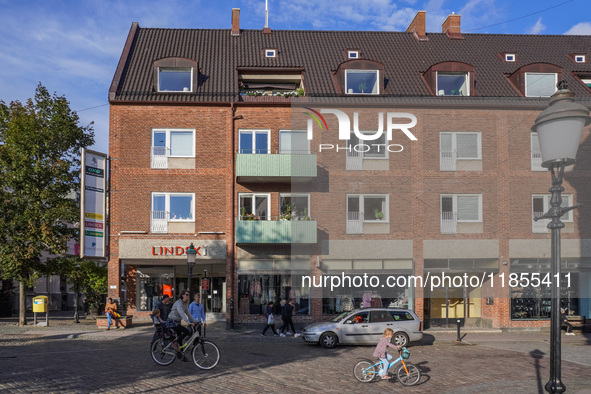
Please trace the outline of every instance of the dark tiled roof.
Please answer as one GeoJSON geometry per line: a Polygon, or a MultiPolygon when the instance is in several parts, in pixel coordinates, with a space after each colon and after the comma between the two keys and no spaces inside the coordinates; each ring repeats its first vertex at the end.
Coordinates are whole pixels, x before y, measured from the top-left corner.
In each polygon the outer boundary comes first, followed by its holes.
{"type": "Polygon", "coordinates": [[[242,30],[240,36],[232,37],[230,29],[164,29],[138,28],[125,70],[117,87],[116,101],[228,102],[237,99],[236,67],[301,67],[305,69],[305,85],[307,94],[314,96],[336,95],[332,74],[344,60],[343,51],[347,49],[360,49],[362,58],[382,62],[388,82],[384,92],[388,96],[431,96],[421,75],[433,65],[447,61],[462,62],[472,65],[475,70],[476,91],[479,97],[515,97],[519,96],[506,78],[525,64],[548,63],[560,66],[571,90],[579,97],[591,97],[591,91],[574,78],[572,73],[585,73],[591,75],[591,36],[498,35],[480,34],[463,34],[463,39],[453,41],[444,34],[427,33],[428,41],[417,41],[411,33],[401,32],[333,31],[289,31],[275,30],[270,34],[264,34],[259,30],[242,30]],[[158,93],[153,91],[153,61],[167,57],[183,57],[198,61],[201,74],[197,94],[158,93]],[[278,58],[265,58],[261,51],[266,48],[278,48],[278,58]],[[567,56],[574,53],[587,55],[587,63],[575,63],[567,56]],[[517,62],[505,62],[498,53],[517,53],[517,62]]]}

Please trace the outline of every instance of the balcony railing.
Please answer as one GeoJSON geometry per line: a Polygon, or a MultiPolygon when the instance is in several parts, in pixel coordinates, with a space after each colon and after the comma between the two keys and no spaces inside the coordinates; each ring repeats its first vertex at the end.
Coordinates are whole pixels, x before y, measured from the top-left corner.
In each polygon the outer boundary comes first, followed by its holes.
{"type": "Polygon", "coordinates": [[[236,225],[236,244],[291,244],[295,243],[302,244],[313,244],[317,242],[317,222],[314,220],[237,220],[236,225]]]}
{"type": "Polygon", "coordinates": [[[440,150],[440,171],[456,171],[457,155],[457,150],[440,150]]]}
{"type": "Polygon", "coordinates": [[[548,231],[547,225],[548,225],[551,220],[549,219],[542,219],[537,221],[533,220],[534,219],[540,217],[544,215],[544,212],[533,212],[532,214],[532,232],[535,233],[547,233],[548,231]]]}
{"type": "Polygon", "coordinates": [[[151,153],[151,168],[164,169],[168,168],[168,159],[170,150],[166,147],[158,146],[153,146],[151,153]]]}
{"type": "Polygon", "coordinates": [[[347,212],[346,233],[349,234],[363,234],[363,228],[364,212],[347,212]]]}
{"type": "Polygon", "coordinates": [[[457,213],[453,212],[441,212],[441,234],[457,234],[457,213]]]}
{"type": "Polygon", "coordinates": [[[363,153],[362,152],[358,152],[353,149],[351,149],[351,151],[346,150],[346,170],[362,170],[363,157],[363,153]]]}
{"type": "Polygon", "coordinates": [[[168,231],[169,211],[152,211],[151,220],[151,233],[167,233],[168,231]]]}
{"type": "Polygon", "coordinates": [[[248,178],[261,177],[268,177],[261,181],[267,181],[269,177],[281,178],[302,177],[313,178],[317,176],[317,156],[314,154],[246,154],[238,153],[236,161],[236,176],[248,178]]]}

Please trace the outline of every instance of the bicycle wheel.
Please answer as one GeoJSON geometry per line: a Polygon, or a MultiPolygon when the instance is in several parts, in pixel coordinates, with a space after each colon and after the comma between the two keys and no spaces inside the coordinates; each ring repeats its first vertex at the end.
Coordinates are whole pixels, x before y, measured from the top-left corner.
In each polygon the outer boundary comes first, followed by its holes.
{"type": "Polygon", "coordinates": [[[379,376],[379,367],[376,363],[366,359],[360,361],[355,365],[353,369],[353,373],[356,379],[361,382],[366,383],[370,382],[379,376]]]}
{"type": "Polygon", "coordinates": [[[410,386],[415,385],[419,380],[421,376],[420,371],[418,367],[411,363],[406,362],[406,371],[404,366],[400,366],[397,371],[397,375],[398,379],[403,385],[410,386]]]}
{"type": "Polygon", "coordinates": [[[220,359],[220,352],[217,346],[212,342],[208,340],[204,340],[194,345],[192,353],[193,359],[195,363],[198,367],[202,369],[207,370],[214,368],[218,363],[220,359]]]}
{"type": "Polygon", "coordinates": [[[151,354],[153,359],[157,364],[166,366],[171,364],[175,360],[176,356],[176,352],[171,346],[171,341],[160,338],[151,344],[151,354]]]}

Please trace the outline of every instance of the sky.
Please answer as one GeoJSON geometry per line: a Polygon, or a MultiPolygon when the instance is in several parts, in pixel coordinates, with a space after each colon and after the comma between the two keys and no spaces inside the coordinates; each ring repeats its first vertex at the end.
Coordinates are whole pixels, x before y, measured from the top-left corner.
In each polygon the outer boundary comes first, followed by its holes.
{"type": "MultiPolygon", "coordinates": [[[[265,0],[165,0],[0,0],[0,99],[7,104],[14,100],[24,102],[34,95],[36,86],[41,82],[50,91],[66,97],[80,118],[80,125],[85,126],[94,121],[95,144],[91,149],[108,153],[108,91],[132,22],[138,22],[141,27],[170,28],[231,28],[231,8],[240,8],[240,26],[244,29],[262,29],[264,25],[265,0]]],[[[269,28],[277,30],[351,30],[405,31],[419,9],[426,11],[427,32],[441,33],[441,25],[447,16],[453,12],[461,15],[461,31],[467,33],[510,34],[591,35],[591,1],[587,0],[386,0],[268,0],[269,28]]]]}

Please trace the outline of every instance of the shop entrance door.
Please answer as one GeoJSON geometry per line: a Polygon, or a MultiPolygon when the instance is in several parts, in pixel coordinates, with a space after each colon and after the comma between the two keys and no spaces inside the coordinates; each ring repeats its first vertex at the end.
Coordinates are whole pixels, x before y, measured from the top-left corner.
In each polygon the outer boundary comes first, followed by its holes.
{"type": "Polygon", "coordinates": [[[479,326],[481,318],[481,291],[480,287],[474,288],[462,288],[447,287],[435,289],[430,292],[429,300],[425,304],[427,307],[425,315],[428,319],[428,328],[452,328],[457,326],[457,320],[460,320],[460,326],[479,326]]]}

